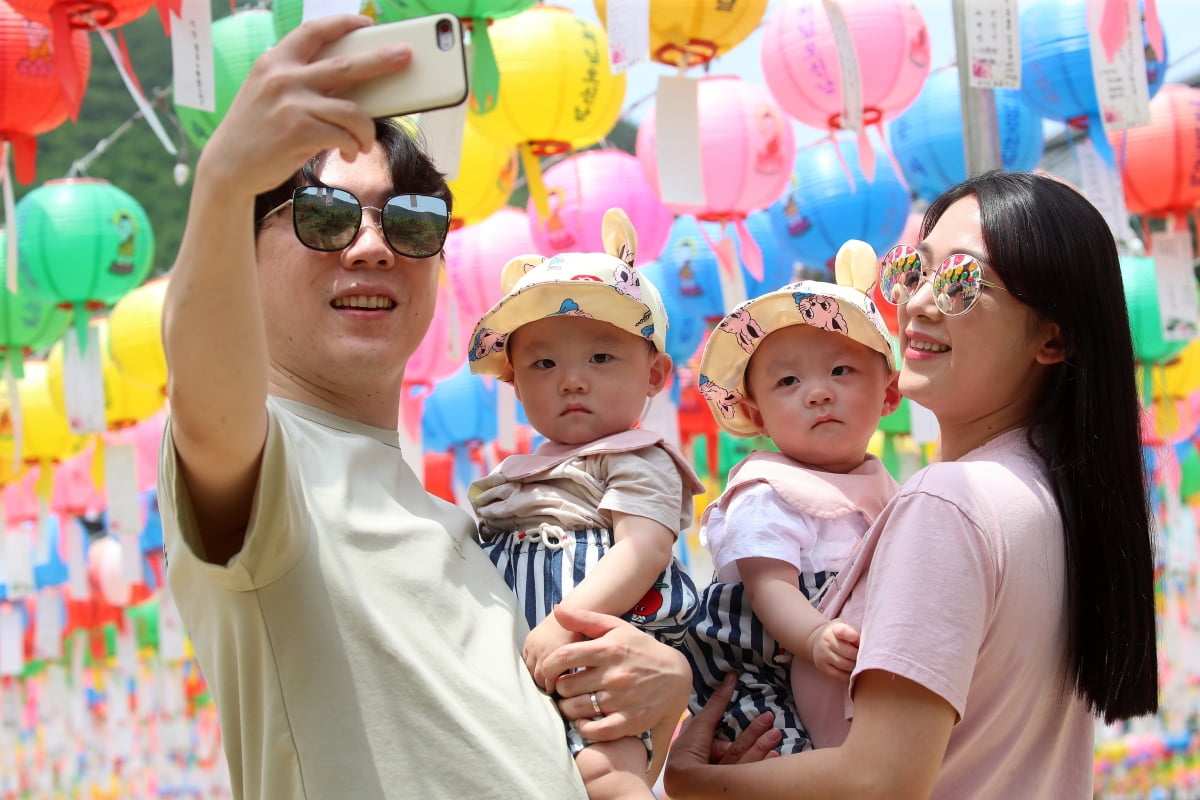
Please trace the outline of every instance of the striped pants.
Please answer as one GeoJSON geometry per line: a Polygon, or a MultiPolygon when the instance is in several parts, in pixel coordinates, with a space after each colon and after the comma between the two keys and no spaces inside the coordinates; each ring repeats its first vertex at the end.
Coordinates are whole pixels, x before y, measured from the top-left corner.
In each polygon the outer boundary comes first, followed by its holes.
{"type": "MultiPolygon", "coordinates": [[[[784,734],[779,750],[783,755],[812,749],[812,743],[797,713],[791,690],[790,663],[792,656],[774,640],[751,609],[742,583],[713,583],[703,592],[699,608],[680,645],[691,665],[693,674],[692,711],[697,710],[706,703],[728,672],[735,672],[739,678],[731,702],[717,730],[718,736],[732,741],[761,713],[769,711],[775,715],[774,727],[784,734]]],[[[832,572],[800,575],[800,587],[807,598],[814,598],[832,572]]]]}
{"type": "MultiPolygon", "coordinates": [[[[516,597],[531,629],[551,613],[552,608],[584,578],[613,544],[612,532],[605,529],[567,531],[543,525],[540,530],[510,533],[497,533],[481,545],[516,597]]],[[[671,562],[639,602],[621,617],[662,641],[676,644],[684,634],[697,608],[698,591],[681,563],[673,557],[671,562]]],[[[572,753],[577,753],[586,743],[568,720],[567,731],[572,753]]],[[[649,736],[642,735],[649,751],[649,736]]]]}

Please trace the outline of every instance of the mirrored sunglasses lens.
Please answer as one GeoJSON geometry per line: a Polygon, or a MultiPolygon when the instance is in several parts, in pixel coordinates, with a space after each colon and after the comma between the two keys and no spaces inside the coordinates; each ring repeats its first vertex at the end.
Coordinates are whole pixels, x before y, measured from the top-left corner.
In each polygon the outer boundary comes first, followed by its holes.
{"type": "Polygon", "coordinates": [[[950,257],[943,263],[933,278],[933,291],[937,307],[946,315],[953,316],[965,313],[975,304],[982,289],[980,264],[973,258],[962,253],[950,257]]]}
{"type": "Polygon", "coordinates": [[[311,248],[323,251],[332,251],[344,248],[355,238],[361,219],[362,209],[357,199],[345,190],[320,187],[303,187],[294,194],[293,215],[296,234],[301,242],[311,248]]]}
{"type": "Polygon", "coordinates": [[[446,202],[440,198],[418,195],[402,195],[390,198],[382,213],[382,225],[386,237],[392,248],[402,255],[419,258],[432,256],[442,250],[449,224],[446,202]]]}
{"type": "Polygon", "coordinates": [[[907,245],[896,245],[883,257],[880,275],[880,287],[882,296],[894,305],[901,305],[907,302],[917,290],[921,279],[922,266],[919,255],[915,248],[907,245]]]}

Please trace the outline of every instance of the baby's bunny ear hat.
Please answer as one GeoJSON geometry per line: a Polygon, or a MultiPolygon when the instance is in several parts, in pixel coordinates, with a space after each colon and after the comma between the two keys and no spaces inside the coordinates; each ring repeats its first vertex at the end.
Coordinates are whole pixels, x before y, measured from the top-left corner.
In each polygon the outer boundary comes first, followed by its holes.
{"type": "Polygon", "coordinates": [[[890,370],[896,369],[891,339],[882,317],[868,293],[878,274],[878,262],[873,248],[865,242],[850,239],[839,249],[835,261],[836,282],[800,281],[741,303],[726,315],[709,337],[699,365],[698,386],[718,424],[732,435],[744,437],[757,435],[760,431],[747,416],[741,402],[746,397],[745,374],[748,363],[756,348],[767,335],[788,326],[804,324],[845,335],[884,355],[890,370]]]}
{"type": "Polygon", "coordinates": [[[668,320],[659,292],[646,278],[639,276],[634,266],[637,244],[636,232],[626,213],[618,208],[611,208],[604,215],[601,227],[605,253],[563,253],[547,259],[539,255],[525,255],[510,259],[501,273],[501,286],[504,296],[480,319],[471,338],[469,365],[472,373],[499,376],[504,374],[508,362],[506,349],[509,335],[522,325],[553,315],[571,315],[599,319],[651,342],[664,353],[668,320]]]}

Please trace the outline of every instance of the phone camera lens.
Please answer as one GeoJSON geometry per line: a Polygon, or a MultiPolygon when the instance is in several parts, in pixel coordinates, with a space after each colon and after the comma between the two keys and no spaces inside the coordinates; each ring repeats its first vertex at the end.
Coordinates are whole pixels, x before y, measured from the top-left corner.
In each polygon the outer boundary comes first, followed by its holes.
{"type": "Polygon", "coordinates": [[[449,19],[440,19],[436,26],[436,36],[438,48],[443,51],[449,51],[455,46],[455,39],[453,31],[453,27],[449,19]]]}

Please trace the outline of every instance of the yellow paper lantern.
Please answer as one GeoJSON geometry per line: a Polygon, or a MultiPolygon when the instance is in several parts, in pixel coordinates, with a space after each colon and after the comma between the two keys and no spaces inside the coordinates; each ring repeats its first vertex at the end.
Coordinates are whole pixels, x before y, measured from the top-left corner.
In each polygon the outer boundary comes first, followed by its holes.
{"type": "Polygon", "coordinates": [[[21,457],[26,464],[40,464],[42,468],[38,491],[43,496],[49,496],[49,487],[52,474],[52,465],[81,451],[85,445],[86,439],[71,432],[67,418],[51,399],[48,363],[43,360],[30,360],[25,363],[25,377],[17,382],[22,427],[20,446],[21,457]]]}
{"type": "Polygon", "coordinates": [[[588,146],[601,140],[616,124],[625,96],[626,83],[624,74],[612,75],[607,36],[602,26],[578,17],[568,9],[552,6],[537,6],[512,17],[496,21],[490,32],[500,76],[499,98],[495,107],[487,113],[470,112],[469,119],[485,137],[506,146],[518,146],[534,206],[544,218],[548,210],[538,158],[588,146]]]}
{"type": "Polygon", "coordinates": [[[462,148],[457,178],[448,182],[454,198],[452,225],[456,227],[475,224],[487,218],[504,206],[511,194],[517,177],[517,151],[515,147],[496,142],[486,137],[468,122],[464,129],[462,148]]]}
{"type": "Polygon", "coordinates": [[[1179,399],[1185,398],[1200,390],[1200,340],[1195,340],[1186,345],[1175,360],[1155,372],[1153,384],[1155,397],[1164,396],[1179,399]]]}
{"type": "Polygon", "coordinates": [[[111,356],[122,373],[135,381],[157,388],[164,396],[167,379],[167,366],[161,338],[161,326],[163,302],[168,282],[167,278],[158,278],[147,282],[130,292],[114,305],[108,320],[108,331],[111,356]]]}
{"type": "Polygon", "coordinates": [[[12,413],[7,392],[0,392],[0,486],[6,485],[15,481],[22,477],[27,470],[28,465],[23,461],[15,462],[15,446],[12,413]]]}
{"type": "MultiPolygon", "coordinates": [[[[118,366],[111,353],[108,320],[104,318],[93,318],[89,324],[97,328],[104,386],[105,422],[108,430],[117,430],[131,426],[151,416],[162,408],[164,396],[161,388],[136,380],[118,366]]],[[[64,364],[63,345],[61,341],[50,350],[47,359],[47,383],[51,400],[59,414],[66,418],[66,410],[64,390],[64,364]]]]}
{"type": "MultiPolygon", "coordinates": [[[[740,0],[733,2],[726,0],[649,0],[650,53],[653,60],[670,65],[696,66],[728,52],[743,41],[761,22],[767,8],[767,0],[740,0]]],[[[596,10],[601,20],[606,21],[606,0],[593,0],[596,10]]]]}

